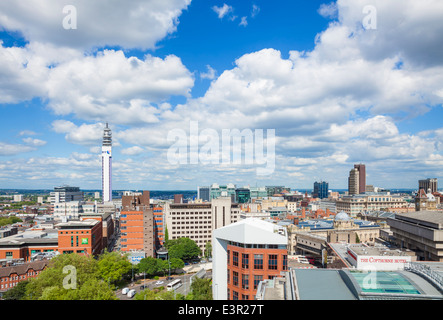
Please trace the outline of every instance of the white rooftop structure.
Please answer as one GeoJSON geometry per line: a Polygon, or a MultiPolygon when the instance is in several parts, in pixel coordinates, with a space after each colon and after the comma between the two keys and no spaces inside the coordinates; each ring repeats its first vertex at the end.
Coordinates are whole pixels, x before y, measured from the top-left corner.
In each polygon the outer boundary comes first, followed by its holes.
{"type": "Polygon", "coordinates": [[[235,242],[247,244],[278,244],[287,245],[287,237],[286,228],[257,218],[246,218],[235,223],[216,230],[214,232],[214,237],[235,242]]]}

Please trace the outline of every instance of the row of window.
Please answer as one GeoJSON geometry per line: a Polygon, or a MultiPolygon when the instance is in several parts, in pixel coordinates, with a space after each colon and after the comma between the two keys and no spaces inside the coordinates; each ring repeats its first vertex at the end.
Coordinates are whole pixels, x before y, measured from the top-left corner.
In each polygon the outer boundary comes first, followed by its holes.
{"type": "MultiPolygon", "coordinates": [[[[183,235],[181,236],[185,235],[190,236],[191,234],[193,238],[209,238],[212,235],[210,234],[197,235],[196,233],[188,231],[184,231],[182,232],[172,232],[173,235],[177,235],[178,236],[183,235]]],[[[204,232],[200,231],[200,233],[210,233],[205,231],[204,232]]],[[[191,239],[193,240],[195,239],[191,239]]]]}
{"type": "MultiPolygon", "coordinates": [[[[5,255],[7,260],[9,257],[9,259],[13,258],[13,252],[6,252],[5,255]]],[[[42,252],[43,251],[42,250],[36,249],[38,250],[31,250],[31,254],[37,253],[38,252],[42,252]]],[[[43,252],[50,252],[54,251],[54,249],[44,249],[43,252]]],[[[28,254],[30,253],[26,252],[27,255],[30,255],[28,254]]]]}
{"type": "MultiPolygon", "coordinates": [[[[206,238],[206,240],[192,239],[193,240],[197,243],[205,243],[209,241],[207,240],[211,238],[207,237],[206,238]]],[[[181,237],[173,236],[172,239],[174,240],[179,238],[181,237]]],[[[197,238],[205,238],[205,237],[200,236],[197,238]]],[[[198,237],[194,237],[196,238],[198,237]]]]}
{"type": "Polygon", "coordinates": [[[172,220],[178,220],[182,219],[185,220],[192,219],[190,220],[195,219],[205,219],[210,220],[211,218],[211,216],[199,216],[183,217],[184,216],[180,217],[181,216],[175,217],[173,215],[172,220]]]}
{"type": "MultiPolygon", "coordinates": [[[[65,250],[64,249],[63,254],[70,254],[74,253],[74,251],[75,250],[65,250]]],[[[85,253],[85,250],[76,250],[75,252],[77,253],[85,253]]]]}
{"type": "MultiPolygon", "coordinates": [[[[242,274],[241,277],[241,288],[245,290],[249,290],[249,274],[242,274]]],[[[259,284],[263,279],[263,275],[254,275],[253,282],[253,289],[256,290],[259,284]]],[[[232,273],[232,285],[235,286],[239,287],[239,276],[238,272],[234,271],[232,273]]],[[[228,269],[227,278],[227,282],[229,285],[230,281],[230,272],[228,269]]]]}
{"type": "Polygon", "coordinates": [[[286,245],[282,245],[268,244],[270,245],[262,244],[247,244],[229,241],[228,240],[228,245],[234,246],[242,248],[249,248],[268,249],[286,249],[287,247],[286,245]]]}
{"type": "Polygon", "coordinates": [[[204,214],[209,215],[212,213],[210,212],[204,211],[206,212],[172,212],[170,213],[171,215],[182,214],[188,215],[191,214],[203,215],[204,214]]]}
{"type": "MultiPolygon", "coordinates": [[[[201,225],[197,226],[192,226],[191,229],[210,229],[210,226],[204,225],[201,225]]],[[[182,225],[175,227],[174,225],[172,228],[173,230],[178,229],[187,229],[191,228],[189,226],[182,225]]]]}
{"type": "Polygon", "coordinates": [[[23,280],[27,278],[27,277],[31,277],[39,274],[42,271],[28,271],[28,273],[23,275],[19,275],[6,277],[2,277],[0,280],[0,282],[4,282],[15,281],[23,280]]]}
{"type": "MultiPolygon", "coordinates": [[[[264,254],[253,254],[253,264],[252,268],[255,270],[264,270],[264,254]]],[[[268,254],[267,257],[268,258],[267,263],[267,270],[278,270],[278,254],[268,254]]],[[[250,269],[250,254],[246,253],[241,253],[241,269],[250,269]]],[[[239,268],[239,253],[233,250],[232,255],[232,265],[239,268]]],[[[287,270],[287,255],[283,255],[282,267],[283,270],[287,270]]],[[[227,262],[229,266],[231,259],[230,254],[230,249],[227,252],[227,262]]]]}
{"type": "MultiPolygon", "coordinates": [[[[79,231],[73,232],[75,231],[64,231],[66,232],[60,231],[60,234],[79,234],[79,231]]],[[[81,234],[85,234],[83,233],[89,234],[89,231],[80,231],[81,234]]]]}

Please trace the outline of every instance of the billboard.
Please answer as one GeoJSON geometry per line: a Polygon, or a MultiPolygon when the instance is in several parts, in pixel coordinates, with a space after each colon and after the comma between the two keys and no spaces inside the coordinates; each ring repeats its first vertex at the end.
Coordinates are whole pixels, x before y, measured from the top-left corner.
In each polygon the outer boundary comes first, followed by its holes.
{"type": "Polygon", "coordinates": [[[137,264],[139,263],[141,259],[145,258],[145,253],[143,252],[130,252],[128,256],[129,261],[133,264],[137,264]]]}

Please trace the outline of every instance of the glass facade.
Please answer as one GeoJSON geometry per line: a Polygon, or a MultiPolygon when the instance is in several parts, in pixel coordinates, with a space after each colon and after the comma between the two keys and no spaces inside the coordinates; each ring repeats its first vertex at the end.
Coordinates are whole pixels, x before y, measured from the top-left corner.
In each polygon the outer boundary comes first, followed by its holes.
{"type": "Polygon", "coordinates": [[[236,198],[237,199],[235,199],[237,203],[247,203],[250,201],[251,195],[250,189],[244,188],[239,188],[235,190],[236,198]]]}
{"type": "Polygon", "coordinates": [[[328,183],[323,181],[319,182],[315,182],[314,185],[313,196],[321,199],[328,198],[328,183]]]}

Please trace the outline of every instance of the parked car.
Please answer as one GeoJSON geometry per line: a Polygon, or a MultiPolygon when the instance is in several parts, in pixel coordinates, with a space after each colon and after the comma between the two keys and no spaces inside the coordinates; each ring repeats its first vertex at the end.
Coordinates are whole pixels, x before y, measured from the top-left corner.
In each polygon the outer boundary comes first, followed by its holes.
{"type": "Polygon", "coordinates": [[[131,298],[136,294],[136,292],[133,288],[132,290],[129,290],[129,292],[127,294],[128,297],[131,298]]]}
{"type": "Polygon", "coordinates": [[[160,285],[164,283],[163,281],[158,281],[154,284],[159,285],[160,285]]]}
{"type": "Polygon", "coordinates": [[[122,289],[122,294],[126,295],[129,291],[129,288],[126,287],[122,289]]]}

